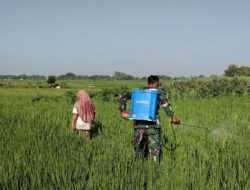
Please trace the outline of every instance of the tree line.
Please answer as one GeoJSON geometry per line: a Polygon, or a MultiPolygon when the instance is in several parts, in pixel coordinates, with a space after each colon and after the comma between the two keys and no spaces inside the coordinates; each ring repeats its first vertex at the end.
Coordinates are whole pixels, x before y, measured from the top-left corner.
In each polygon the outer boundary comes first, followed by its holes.
{"type": "MultiPolygon", "coordinates": [[[[57,76],[56,78],[59,80],[146,80],[147,78],[147,76],[141,77],[136,77],[132,75],[117,71],[115,71],[113,75],[114,76],[106,75],[94,75],[90,76],[86,75],[76,75],[73,73],[69,73],[62,75],[57,76]]],[[[172,78],[172,77],[165,75],[159,75],[160,78],[164,80],[171,80],[172,78]]]]}
{"type": "Polygon", "coordinates": [[[10,80],[8,79],[15,80],[45,80],[46,78],[45,76],[39,75],[29,75],[23,74],[21,75],[0,75],[0,80],[10,80]]]}
{"type": "MultiPolygon", "coordinates": [[[[115,71],[113,75],[114,76],[106,75],[94,75],[90,76],[86,75],[77,75],[73,73],[68,73],[61,75],[57,76],[53,76],[58,80],[146,80],[148,76],[140,77],[136,77],[132,75],[117,71],[115,71]]],[[[247,66],[243,66],[239,67],[238,65],[234,64],[230,64],[226,70],[224,72],[224,76],[232,77],[237,76],[250,76],[250,67],[247,66]]],[[[27,75],[23,74],[21,75],[0,75],[0,80],[7,80],[11,79],[22,80],[44,80],[48,78],[46,76],[38,75],[27,75]]],[[[183,79],[187,79],[189,77],[175,77],[173,78],[167,75],[158,75],[161,80],[183,79]]],[[[204,76],[199,74],[198,78],[203,78],[204,76]]]]}
{"type": "MultiPolygon", "coordinates": [[[[24,75],[26,74],[18,75],[0,75],[0,80],[48,80],[48,78],[56,78],[56,80],[145,80],[147,79],[146,75],[145,77],[136,77],[122,72],[116,71],[115,71],[113,75],[114,76],[106,75],[90,75],[92,76],[84,75],[77,75],[73,73],[68,73],[61,75],[57,76],[53,75],[46,77],[47,76],[37,75],[24,75]]],[[[165,75],[159,75],[160,78],[164,80],[171,80],[172,78],[172,77],[165,75]]]]}

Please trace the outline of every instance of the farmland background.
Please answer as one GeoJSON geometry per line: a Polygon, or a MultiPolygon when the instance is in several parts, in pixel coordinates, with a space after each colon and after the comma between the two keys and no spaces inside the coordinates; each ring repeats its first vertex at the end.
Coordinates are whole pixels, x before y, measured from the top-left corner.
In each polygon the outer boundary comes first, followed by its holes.
{"type": "MultiPolygon", "coordinates": [[[[126,121],[122,119],[118,110],[117,98],[121,91],[143,87],[147,81],[59,81],[64,89],[53,89],[44,81],[0,81],[0,175],[0,189],[134,189],[249,189],[249,162],[250,158],[249,149],[250,139],[249,126],[249,77],[237,77],[233,78],[217,77],[213,78],[169,81],[163,81],[162,89],[166,92],[177,116],[185,123],[203,126],[209,128],[208,132],[201,129],[190,128],[179,125],[175,126],[178,146],[175,152],[163,150],[163,156],[160,166],[150,160],[136,159],[133,152],[132,141],[133,132],[132,121],[126,121]],[[86,142],[82,136],[76,136],[70,126],[73,104],[75,100],[75,93],[80,89],[87,89],[97,108],[97,113],[91,141],[86,142]],[[94,89],[87,87],[90,83],[95,85],[94,89]]],[[[170,120],[161,109],[162,131],[162,140],[169,146],[173,146],[173,136],[171,132],[170,120]]]]}

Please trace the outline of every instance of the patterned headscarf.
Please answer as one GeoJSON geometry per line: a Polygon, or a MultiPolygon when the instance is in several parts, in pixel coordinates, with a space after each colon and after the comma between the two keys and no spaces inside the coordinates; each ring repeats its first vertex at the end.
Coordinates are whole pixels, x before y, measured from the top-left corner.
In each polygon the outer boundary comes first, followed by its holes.
{"type": "Polygon", "coordinates": [[[88,94],[83,90],[79,90],[77,94],[78,100],[75,104],[74,106],[77,110],[79,117],[85,122],[92,122],[94,119],[94,113],[96,110],[96,108],[92,102],[88,94]]]}

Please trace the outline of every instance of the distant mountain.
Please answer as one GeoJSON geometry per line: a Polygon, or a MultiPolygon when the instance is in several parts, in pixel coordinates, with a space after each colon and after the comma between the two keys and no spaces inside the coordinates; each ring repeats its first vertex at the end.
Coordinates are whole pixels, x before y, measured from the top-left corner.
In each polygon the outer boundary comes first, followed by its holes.
{"type": "Polygon", "coordinates": [[[150,74],[150,70],[148,67],[141,64],[139,64],[135,62],[127,60],[116,60],[112,62],[107,64],[104,64],[97,68],[96,71],[100,71],[97,73],[102,74],[114,75],[114,71],[118,71],[121,72],[135,76],[141,76],[139,77],[146,76],[149,74],[150,74]]]}

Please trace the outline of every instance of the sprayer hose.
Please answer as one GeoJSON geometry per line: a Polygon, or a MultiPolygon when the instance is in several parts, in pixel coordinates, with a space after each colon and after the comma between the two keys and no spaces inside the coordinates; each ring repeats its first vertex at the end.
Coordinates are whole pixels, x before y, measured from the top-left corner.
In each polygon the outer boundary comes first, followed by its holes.
{"type": "Polygon", "coordinates": [[[163,143],[161,139],[160,137],[160,142],[163,147],[167,150],[171,151],[175,151],[177,147],[177,144],[176,137],[173,125],[173,124],[171,121],[171,126],[174,139],[174,147],[170,148],[168,147],[164,144],[163,143]]]}

